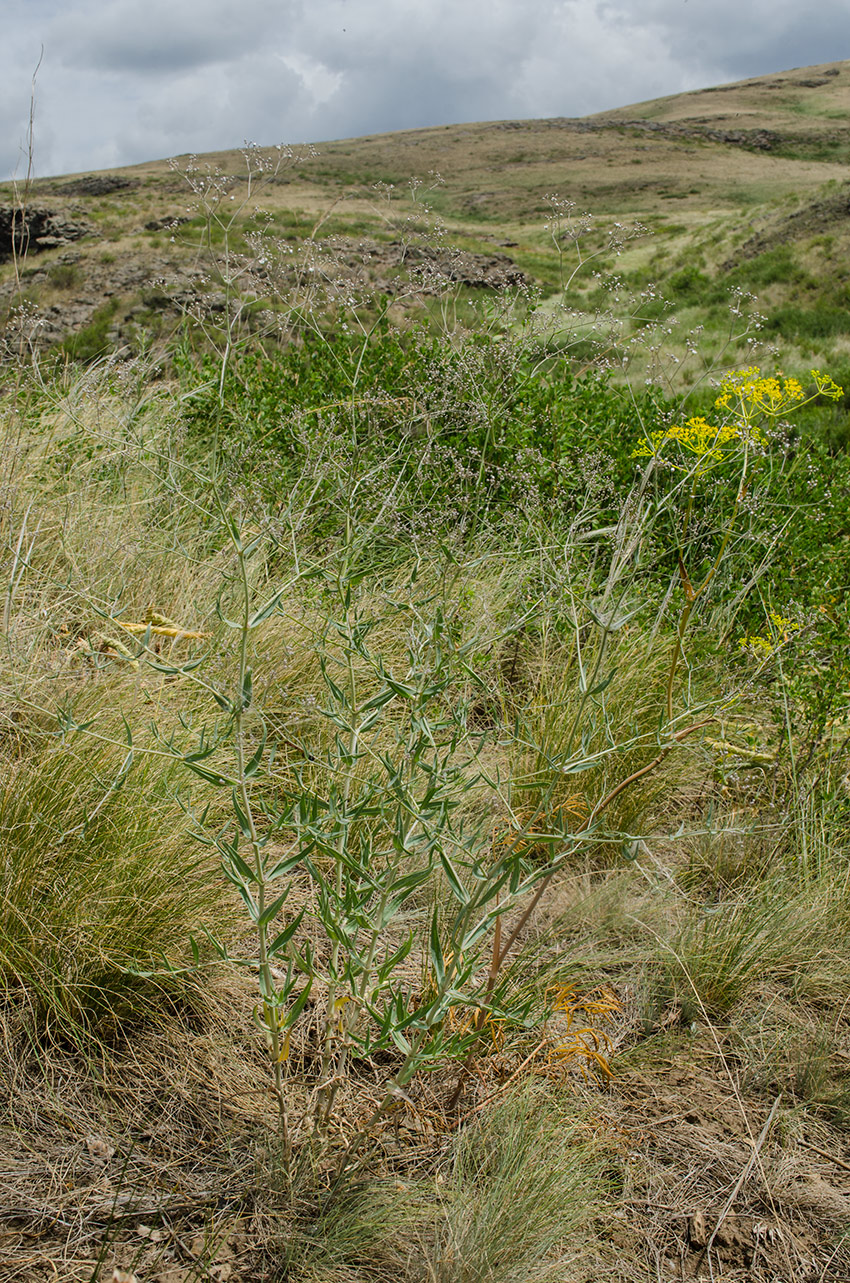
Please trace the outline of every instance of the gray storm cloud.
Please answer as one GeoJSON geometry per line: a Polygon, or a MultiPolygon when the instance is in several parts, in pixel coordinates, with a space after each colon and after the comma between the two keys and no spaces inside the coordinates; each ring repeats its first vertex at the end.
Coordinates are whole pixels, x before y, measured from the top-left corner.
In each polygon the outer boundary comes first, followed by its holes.
{"type": "Polygon", "coordinates": [[[846,0],[825,0],[807,17],[796,0],[437,0],[240,0],[37,0],[31,0],[19,13],[0,49],[0,170],[9,174],[24,163],[32,70],[45,47],[36,89],[35,159],[41,175],[113,166],[180,153],[237,146],[247,139],[263,143],[312,141],[464,120],[584,114],[690,88],[850,56],[850,15],[846,0]]]}
{"type": "Polygon", "coordinates": [[[282,6],[270,0],[240,0],[239,5],[226,0],[111,0],[107,4],[93,0],[81,0],[64,6],[49,32],[62,65],[82,71],[118,72],[157,77],[216,64],[227,65],[262,46],[261,34],[281,24],[282,6]]]}

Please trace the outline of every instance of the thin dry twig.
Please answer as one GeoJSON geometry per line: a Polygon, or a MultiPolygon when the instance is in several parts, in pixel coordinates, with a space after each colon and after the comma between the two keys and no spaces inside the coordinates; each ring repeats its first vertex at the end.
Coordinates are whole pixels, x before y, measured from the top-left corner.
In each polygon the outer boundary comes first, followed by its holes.
{"type": "Polygon", "coordinates": [[[765,1123],[754,1146],[751,1154],[730,1194],[701,1256],[705,1257],[710,1251],[716,1236],[735,1201],[743,1185],[759,1159],[759,1155],[767,1136],[782,1098],[780,1093],[775,1100],[765,1123]]]}
{"type": "Polygon", "coordinates": [[[798,1144],[803,1147],[811,1151],[830,1163],[846,1171],[850,1172],[850,1164],[842,1159],[828,1153],[817,1146],[806,1140],[798,1139],[798,1144]]]}

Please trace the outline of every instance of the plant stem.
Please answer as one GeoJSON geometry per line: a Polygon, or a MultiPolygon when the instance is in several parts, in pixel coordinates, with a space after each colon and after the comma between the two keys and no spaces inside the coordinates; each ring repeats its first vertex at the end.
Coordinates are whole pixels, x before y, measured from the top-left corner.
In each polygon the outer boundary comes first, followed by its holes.
{"type": "Polygon", "coordinates": [[[250,844],[257,887],[258,933],[258,957],[263,1003],[263,1022],[268,1032],[274,1079],[274,1093],[276,1098],[285,1163],[288,1167],[291,1157],[291,1139],[289,1131],[283,1078],[279,1012],[269,996],[276,991],[268,954],[268,923],[264,921],[267,893],[266,869],[252,806],[248,781],[245,770],[244,715],[246,710],[244,698],[248,668],[248,638],[250,630],[251,596],[246,557],[240,540],[232,536],[237,555],[241,580],[243,612],[241,624],[237,691],[234,703],[234,737],[237,761],[237,786],[243,811],[248,823],[250,844]]]}
{"type": "Polygon", "coordinates": [[[749,455],[749,448],[745,443],[742,470],[734,505],[724,531],[718,551],[702,582],[695,589],[685,567],[683,549],[684,541],[692,513],[694,498],[694,482],[691,487],[682,530],[677,549],[680,578],[686,595],[686,602],[680,615],[666,687],[666,702],[668,722],[673,721],[673,688],[676,671],[683,652],[684,636],[694,607],[713,579],[721,564],[730,540],[733,528],[745,494],[749,455]]]}

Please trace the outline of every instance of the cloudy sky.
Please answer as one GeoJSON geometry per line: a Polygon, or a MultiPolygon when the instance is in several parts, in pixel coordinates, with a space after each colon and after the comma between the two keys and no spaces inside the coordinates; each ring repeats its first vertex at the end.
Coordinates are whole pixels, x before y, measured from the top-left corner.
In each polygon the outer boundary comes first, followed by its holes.
{"type": "Polygon", "coordinates": [[[813,7],[796,0],[25,0],[8,13],[0,46],[0,177],[26,173],[26,142],[33,72],[44,49],[35,84],[34,163],[37,176],[103,168],[241,145],[307,142],[459,121],[563,115],[580,115],[679,91],[850,56],[850,5],[847,0],[821,0],[813,7]]]}

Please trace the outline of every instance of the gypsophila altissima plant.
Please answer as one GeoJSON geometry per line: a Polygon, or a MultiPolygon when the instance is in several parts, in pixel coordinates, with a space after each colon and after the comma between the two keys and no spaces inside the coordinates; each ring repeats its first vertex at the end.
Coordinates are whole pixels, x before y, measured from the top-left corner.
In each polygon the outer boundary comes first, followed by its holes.
{"type": "Polygon", "coordinates": [[[253,1015],[268,1047],[285,1156],[290,1158],[294,1139],[325,1145],[339,1090],[347,1081],[354,1062],[390,1053],[394,1062],[370,1117],[360,1122],[341,1165],[418,1074],[464,1058],[489,1018],[522,1026],[531,1006],[499,986],[500,971],[529,913],[580,837],[566,824],[534,825],[533,847],[551,852],[548,861],[529,860],[521,826],[511,842],[494,847],[490,812],[469,803],[489,780],[479,762],[485,734],[470,728],[469,703],[460,694],[481,636],[462,636],[452,615],[418,584],[420,566],[385,601],[381,617],[363,605],[365,538],[348,543],[338,564],[302,566],[302,577],[319,584],[328,608],[325,623],[315,641],[325,698],[318,702],[316,742],[305,735],[281,780],[273,732],[255,700],[251,651],[260,629],[284,626],[289,584],[258,602],[250,570],[263,536],[245,537],[229,514],[222,513],[234,558],[228,605],[220,604],[221,619],[235,637],[232,677],[227,684],[204,676],[204,655],[169,664],[153,653],[150,625],[127,658],[206,693],[219,715],[203,725],[192,748],[156,729],[158,746],[208,787],[230,797],[230,819],[212,826],[211,810],[194,808],[189,794],[183,799],[200,841],[215,849],[247,912],[258,954],[241,955],[215,940],[220,959],[257,970],[260,996],[253,1015]],[[293,1120],[286,1087],[291,1044],[312,994],[321,1008],[310,1111],[293,1120]],[[371,637],[386,621],[406,626],[405,659],[390,663],[371,637]],[[289,911],[295,880],[307,876],[312,889],[308,905],[289,911]],[[526,905],[526,913],[505,939],[498,930],[499,920],[526,905]]]}

